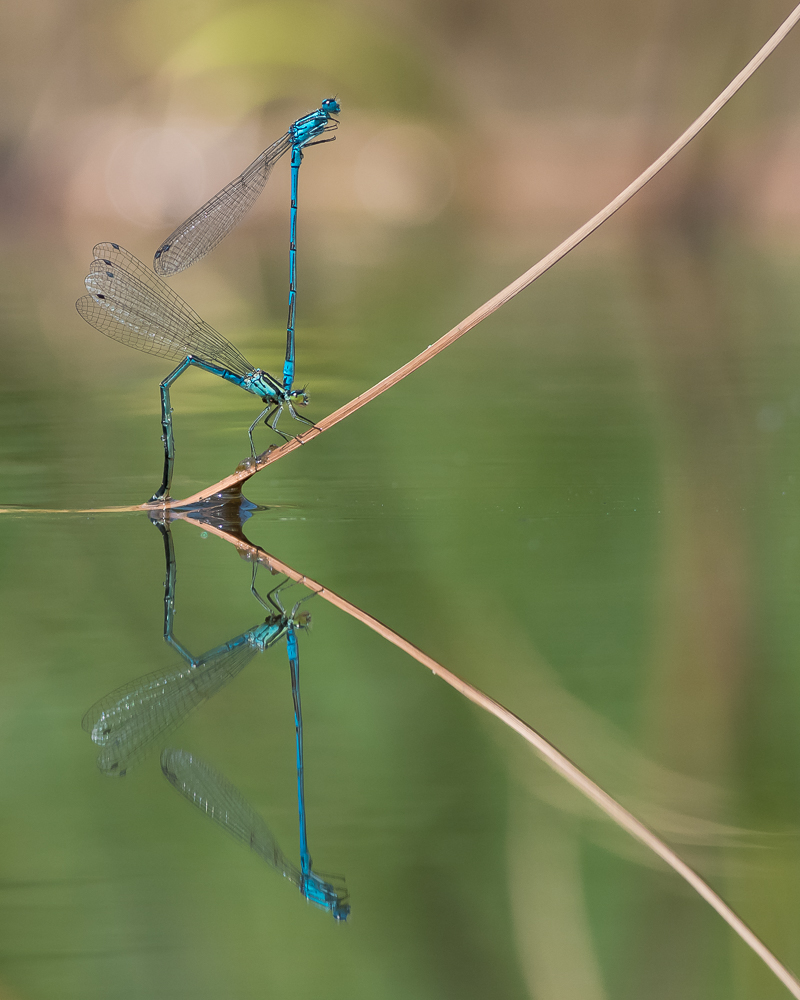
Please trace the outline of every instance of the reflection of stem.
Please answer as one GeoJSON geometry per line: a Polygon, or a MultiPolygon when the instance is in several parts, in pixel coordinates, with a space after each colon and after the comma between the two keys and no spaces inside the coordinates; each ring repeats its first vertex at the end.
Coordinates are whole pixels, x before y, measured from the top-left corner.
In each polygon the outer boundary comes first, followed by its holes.
{"type": "Polygon", "coordinates": [[[480,323],[552,267],[604,223],[636,194],[700,132],[764,62],[800,19],[799,4],[768,41],[724,90],[669,148],[604,208],[530,269],[468,316],[446,334],[402,367],[301,434],[277,448],[270,449],[248,467],[240,470],[216,484],[183,500],[170,502],[166,506],[181,506],[200,501],[246,480],[257,472],[326,431],[411,374],[480,323]]]}
{"type": "MultiPolygon", "coordinates": [[[[176,512],[171,517],[187,521],[235,545],[240,554],[250,560],[257,560],[273,572],[283,574],[358,620],[421,663],[472,702],[495,716],[525,739],[545,762],[633,837],[650,849],[679,874],[699,895],[705,899],[742,939],[766,964],[793,996],[800,999],[800,983],[748,926],[705,881],[652,831],[586,775],[553,745],[524,721],[479,689],[460,678],[381,622],[343,598],[269,554],[259,547],[208,522],[176,512]]],[[[800,6],[795,12],[800,16],[800,6]]]]}

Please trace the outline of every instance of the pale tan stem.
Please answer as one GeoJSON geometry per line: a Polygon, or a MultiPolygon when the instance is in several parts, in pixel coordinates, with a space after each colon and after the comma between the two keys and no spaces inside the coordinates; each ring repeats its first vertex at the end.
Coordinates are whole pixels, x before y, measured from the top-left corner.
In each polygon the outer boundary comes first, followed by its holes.
{"type": "Polygon", "coordinates": [[[604,208],[536,264],[473,312],[456,326],[402,367],[371,388],[320,421],[313,427],[284,444],[262,455],[252,467],[238,471],[212,486],[182,500],[168,502],[166,506],[181,506],[201,500],[234,486],[323,433],[410,375],[488,317],[552,267],[612,216],[636,194],[692,140],[745,83],[776,48],[800,19],[799,4],[746,66],[711,104],[669,148],[604,208]]]}
{"type": "Polygon", "coordinates": [[[706,900],[740,937],[765,963],[795,998],[800,998],[800,982],[777,958],[749,927],[706,882],[652,831],[593,781],[544,737],[508,709],[440,664],[390,628],[353,604],[254,545],[208,523],[179,514],[171,516],[186,521],[231,543],[248,559],[260,561],[272,571],[283,574],[364,624],[419,662],[472,702],[493,715],[524,738],[549,766],[589,799],[618,825],[656,854],[684,879],[702,898],[706,900]]]}

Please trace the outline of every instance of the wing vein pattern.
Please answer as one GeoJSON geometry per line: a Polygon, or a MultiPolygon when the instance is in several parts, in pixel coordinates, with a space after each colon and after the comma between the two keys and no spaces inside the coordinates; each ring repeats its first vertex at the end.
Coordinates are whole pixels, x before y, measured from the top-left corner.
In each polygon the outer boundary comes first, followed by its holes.
{"type": "Polygon", "coordinates": [[[200,759],[183,750],[167,749],[161,755],[162,771],[174,787],[200,810],[225,829],[235,838],[248,846],[261,858],[299,887],[302,882],[302,873],[281,851],[273,835],[262,818],[250,805],[232,783],[200,759]]]}
{"type": "Polygon", "coordinates": [[[88,294],[77,301],[76,308],[86,321],[110,338],[142,352],[180,362],[189,355],[224,368],[241,378],[252,372],[254,368],[229,341],[208,324],[170,287],[130,253],[113,243],[100,243],[94,249],[94,258],[85,281],[88,294]]]}
{"type": "Polygon", "coordinates": [[[153,672],[118,688],[92,706],[82,719],[82,727],[102,749],[97,759],[98,767],[106,774],[124,776],[129,766],[144,758],[158,738],[178,727],[195,708],[218,692],[246,666],[258,650],[241,637],[172,672],[153,672]]]}
{"type": "Polygon", "coordinates": [[[291,138],[288,131],[259,155],[244,171],[210,199],[190,217],[179,225],[163,243],[155,255],[153,267],[158,274],[171,275],[180,272],[213,250],[238,223],[251,207],[262,191],[277,160],[291,148],[291,138]]]}

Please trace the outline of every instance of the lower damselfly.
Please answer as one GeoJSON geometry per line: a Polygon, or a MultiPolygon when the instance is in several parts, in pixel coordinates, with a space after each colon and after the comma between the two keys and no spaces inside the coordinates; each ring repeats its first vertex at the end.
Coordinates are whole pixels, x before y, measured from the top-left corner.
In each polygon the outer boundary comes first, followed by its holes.
{"type": "Polygon", "coordinates": [[[164,466],[161,486],[148,502],[169,499],[175,455],[169,388],[184,371],[193,366],[220,377],[259,397],[266,406],[250,426],[248,433],[252,458],[257,457],[252,433],[261,420],[286,441],[290,437],[276,426],[284,406],[296,420],[313,426],[313,422],[297,413],[295,403],[308,404],[306,391],[293,389],[292,382],[282,381],[249,363],[233,344],[209,325],[169,286],[135,257],[116,243],[101,243],[94,247],[94,258],[85,281],[88,294],[76,301],[76,308],[84,319],[107,337],[146,353],[180,363],[161,383],[161,414],[164,466]]]}

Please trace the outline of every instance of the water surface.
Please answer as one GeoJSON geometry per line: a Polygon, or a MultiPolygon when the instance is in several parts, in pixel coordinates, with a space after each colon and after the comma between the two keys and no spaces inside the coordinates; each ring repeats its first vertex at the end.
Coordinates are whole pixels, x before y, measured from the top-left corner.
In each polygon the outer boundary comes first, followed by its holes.
{"type": "MultiPolygon", "coordinates": [[[[254,543],[368,611],[526,719],[654,828],[709,880],[789,965],[798,966],[798,677],[800,369],[798,259],[735,236],[700,246],[670,234],[642,245],[632,239],[589,245],[421,371],[329,433],[253,478],[245,493],[263,507],[243,529],[254,543]]],[[[0,997],[295,997],[712,998],[784,996],[782,990],[702,901],[546,769],[523,744],[393,647],[317,597],[308,603],[313,627],[300,635],[309,839],[316,868],[345,875],[353,914],[339,925],[175,793],[160,771],[159,751],[166,744],[197,754],[238,787],[290,857],[297,858],[293,714],[285,647],[267,650],[121,778],[103,775],[80,718],[95,701],[136,677],[181,665],[162,637],[164,558],[161,536],[146,514],[9,514],[0,516],[3,633],[0,864],[0,997]]],[[[40,254],[22,252],[4,269],[0,462],[3,505],[80,508],[141,502],[154,491],[161,469],[157,384],[166,367],[100,337],[73,313],[86,261],[52,246],[53,287],[34,298],[40,254]]],[[[444,222],[368,261],[310,258],[298,327],[298,378],[309,385],[312,418],[327,413],[407,360],[532,262],[487,236],[444,222]]],[[[194,524],[176,523],[176,638],[196,656],[264,620],[237,549],[194,524]]],[[[177,450],[173,495],[187,495],[226,475],[247,453],[246,428],[256,412],[244,392],[192,371],[173,389],[177,450]]],[[[270,260],[254,266],[227,249],[208,269],[208,293],[187,279],[174,285],[258,365],[279,367],[283,300],[264,279],[270,260]]]]}

